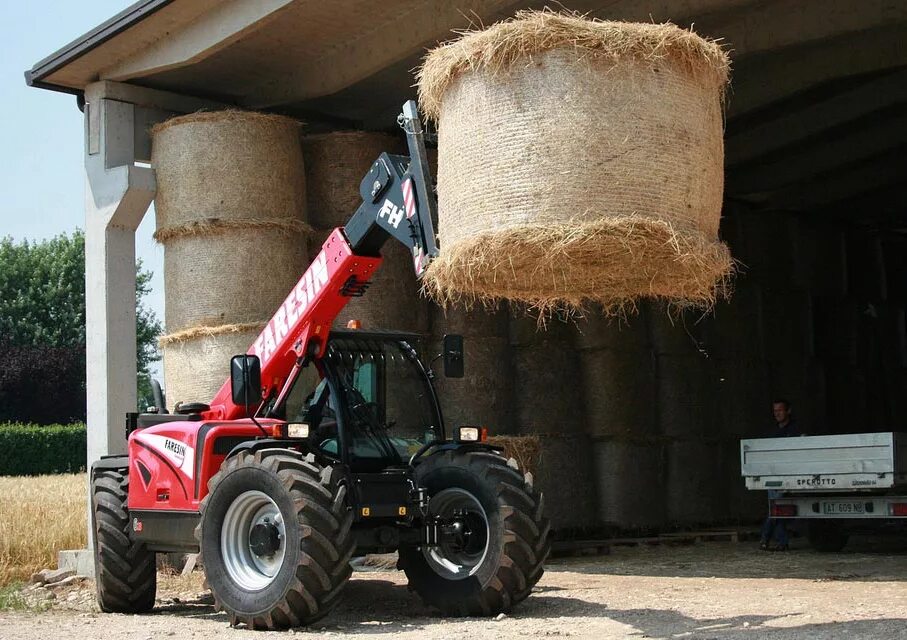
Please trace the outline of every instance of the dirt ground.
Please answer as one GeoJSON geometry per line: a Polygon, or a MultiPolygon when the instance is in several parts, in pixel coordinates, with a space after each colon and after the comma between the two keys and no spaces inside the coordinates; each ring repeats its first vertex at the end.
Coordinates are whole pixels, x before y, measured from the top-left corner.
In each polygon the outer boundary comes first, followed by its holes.
{"type": "MultiPolygon", "coordinates": [[[[753,543],[712,542],[682,547],[621,547],[604,557],[553,560],[535,593],[503,619],[444,619],[431,614],[406,587],[403,574],[384,570],[355,573],[341,607],[310,629],[262,633],[230,628],[224,615],[213,610],[209,595],[201,591],[201,578],[162,578],[159,607],[150,615],[134,616],[99,614],[93,604],[91,582],[56,593],[45,611],[0,611],[0,639],[9,640],[56,638],[116,639],[189,638],[271,637],[298,633],[313,638],[334,638],[349,634],[413,639],[570,637],[575,638],[795,638],[907,638],[907,541],[883,540],[856,540],[845,553],[829,555],[813,553],[799,540],[789,553],[760,553],[753,543]]],[[[38,590],[26,595],[34,601],[49,597],[38,590]]]]}

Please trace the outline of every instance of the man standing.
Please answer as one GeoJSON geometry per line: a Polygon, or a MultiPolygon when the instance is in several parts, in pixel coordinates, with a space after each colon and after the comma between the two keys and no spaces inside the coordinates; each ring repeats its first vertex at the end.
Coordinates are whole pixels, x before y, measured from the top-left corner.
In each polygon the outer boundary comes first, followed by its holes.
{"type": "MultiPolygon", "coordinates": [[[[784,520],[772,518],[770,513],[763,524],[761,533],[760,550],[787,551],[789,540],[784,520]],[[774,534],[777,545],[773,547],[768,546],[774,534]]],[[[772,406],[773,415],[776,425],[769,437],[793,437],[801,435],[791,413],[791,406],[788,400],[779,398],[773,401],[772,406]]],[[[780,491],[774,490],[768,490],[768,499],[780,497],[780,491]]]]}

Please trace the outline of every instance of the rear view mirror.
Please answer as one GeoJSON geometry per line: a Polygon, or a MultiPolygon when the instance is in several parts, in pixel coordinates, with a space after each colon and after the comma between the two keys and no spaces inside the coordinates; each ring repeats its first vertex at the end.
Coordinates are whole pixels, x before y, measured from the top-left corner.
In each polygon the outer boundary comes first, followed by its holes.
{"type": "Polygon", "coordinates": [[[443,353],[444,375],[450,378],[462,378],[464,375],[464,343],[463,336],[454,334],[444,335],[443,342],[443,353]]]}
{"type": "Polygon", "coordinates": [[[259,357],[252,355],[236,355],[231,360],[231,394],[233,403],[240,406],[248,407],[258,403],[261,399],[261,367],[259,357]]]}

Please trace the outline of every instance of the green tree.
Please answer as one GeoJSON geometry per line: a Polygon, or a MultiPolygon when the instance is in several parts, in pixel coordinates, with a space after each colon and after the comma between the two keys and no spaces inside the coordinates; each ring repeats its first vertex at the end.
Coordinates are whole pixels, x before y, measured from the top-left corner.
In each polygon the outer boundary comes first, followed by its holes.
{"type": "MultiPolygon", "coordinates": [[[[0,339],[4,349],[16,353],[18,364],[5,370],[0,381],[0,406],[0,419],[35,420],[31,415],[3,416],[4,408],[10,411],[10,403],[22,406],[15,412],[28,411],[45,414],[49,407],[40,407],[41,397],[25,398],[21,395],[53,383],[52,388],[42,390],[68,409],[50,421],[84,419],[85,279],[85,249],[83,232],[77,230],[71,235],[63,234],[48,240],[33,242],[14,242],[11,238],[0,239],[0,339]],[[60,402],[61,396],[81,394],[81,416],[77,404],[60,402]]],[[[138,386],[141,399],[150,395],[149,365],[160,358],[156,343],[162,327],[153,312],[143,304],[143,297],[148,293],[151,274],[138,264],[136,293],[138,386]]]]}

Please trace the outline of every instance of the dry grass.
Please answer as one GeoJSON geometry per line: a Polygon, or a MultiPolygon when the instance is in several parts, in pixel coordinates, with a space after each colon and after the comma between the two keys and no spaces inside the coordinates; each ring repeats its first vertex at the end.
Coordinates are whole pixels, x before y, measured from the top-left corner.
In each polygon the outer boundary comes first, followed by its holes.
{"type": "Polygon", "coordinates": [[[482,70],[492,73],[503,73],[516,64],[530,64],[533,54],[558,48],[573,48],[579,57],[592,55],[616,60],[629,57],[646,60],[677,59],[692,73],[717,86],[726,85],[731,65],[728,56],[719,44],[670,23],[659,24],[593,20],[579,14],[546,10],[542,11],[519,11],[514,18],[496,24],[486,29],[460,32],[460,37],[429,52],[417,75],[420,105],[430,118],[438,120],[443,96],[450,84],[464,72],[482,70]]]}
{"type": "Polygon", "coordinates": [[[239,219],[233,218],[225,219],[212,217],[163,228],[157,230],[153,236],[156,241],[163,244],[175,238],[184,237],[211,236],[237,230],[251,230],[274,229],[288,236],[300,235],[307,236],[313,233],[312,228],[306,223],[300,220],[290,219],[276,219],[262,220],[250,218],[239,219]]]}
{"type": "Polygon", "coordinates": [[[86,547],[87,487],[87,473],[29,477],[0,477],[0,585],[28,578],[34,572],[44,568],[56,567],[57,552],[66,549],[80,549],[86,547]]]}
{"type": "Polygon", "coordinates": [[[521,436],[513,436],[502,435],[489,437],[488,443],[503,447],[503,455],[508,458],[513,458],[517,463],[521,472],[529,472],[534,474],[538,473],[538,465],[542,451],[541,446],[541,439],[537,435],[521,436]]]}
{"type": "Polygon", "coordinates": [[[258,331],[264,328],[266,321],[259,322],[239,323],[216,326],[200,326],[192,327],[170,334],[164,335],[158,339],[158,344],[162,347],[167,345],[190,341],[204,337],[212,337],[229,334],[243,333],[254,330],[258,331]]]}
{"type": "Polygon", "coordinates": [[[425,293],[443,305],[458,304],[470,307],[477,303],[492,304],[501,298],[519,302],[543,316],[559,310],[578,311],[590,303],[600,303],[606,315],[622,315],[634,308],[636,299],[643,297],[668,300],[674,308],[711,308],[717,300],[729,295],[734,264],[727,246],[696,231],[680,230],[673,222],[640,216],[625,216],[572,224],[569,228],[562,225],[535,225],[493,230],[447,246],[428,268],[423,284],[425,293]]]}

